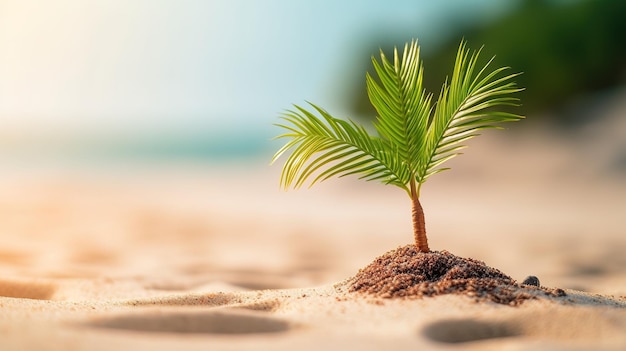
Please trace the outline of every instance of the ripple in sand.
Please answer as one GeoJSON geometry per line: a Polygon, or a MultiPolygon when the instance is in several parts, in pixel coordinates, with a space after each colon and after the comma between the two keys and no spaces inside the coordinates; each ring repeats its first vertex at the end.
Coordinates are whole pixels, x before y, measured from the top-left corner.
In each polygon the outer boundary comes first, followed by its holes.
{"type": "Polygon", "coordinates": [[[131,300],[124,302],[124,304],[136,306],[153,306],[157,305],[168,306],[208,306],[212,307],[240,303],[241,299],[232,294],[224,293],[213,293],[209,294],[190,294],[175,296],[161,297],[136,300],[131,300]]]}
{"type": "Polygon", "coordinates": [[[140,300],[131,300],[123,302],[124,305],[141,306],[193,306],[216,307],[225,307],[257,311],[263,311],[267,312],[276,310],[280,306],[280,302],[276,299],[256,299],[248,301],[235,294],[221,293],[210,293],[212,294],[189,295],[151,298],[140,300]]]}
{"type": "Polygon", "coordinates": [[[525,339],[532,338],[573,341],[575,340],[593,342],[601,341],[608,342],[612,340],[618,342],[624,342],[624,329],[625,323],[624,312],[622,308],[590,307],[577,306],[577,308],[561,305],[545,305],[539,310],[530,310],[523,313],[516,313],[509,318],[496,320],[460,319],[441,320],[428,325],[422,329],[423,336],[433,341],[445,343],[461,343],[492,339],[520,336],[525,339]]]}
{"type": "Polygon", "coordinates": [[[101,328],[143,332],[164,333],[205,334],[242,334],[275,333],[284,332],[290,329],[290,325],[287,321],[249,313],[243,313],[232,311],[211,311],[209,312],[151,312],[123,315],[100,319],[89,323],[89,326],[101,328]]]}
{"type": "Polygon", "coordinates": [[[6,297],[31,299],[42,300],[50,300],[58,288],[55,285],[45,282],[10,281],[6,280],[0,280],[0,296],[6,297]]]}

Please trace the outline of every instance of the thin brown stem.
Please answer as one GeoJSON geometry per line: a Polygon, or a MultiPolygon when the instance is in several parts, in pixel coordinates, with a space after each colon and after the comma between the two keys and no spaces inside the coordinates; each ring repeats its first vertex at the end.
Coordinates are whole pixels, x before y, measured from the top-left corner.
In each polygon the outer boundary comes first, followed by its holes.
{"type": "Polygon", "coordinates": [[[430,252],[429,248],[426,234],[424,214],[423,209],[419,201],[419,195],[415,180],[411,179],[410,186],[412,205],[412,218],[414,234],[415,243],[418,251],[425,252],[430,252]]]}

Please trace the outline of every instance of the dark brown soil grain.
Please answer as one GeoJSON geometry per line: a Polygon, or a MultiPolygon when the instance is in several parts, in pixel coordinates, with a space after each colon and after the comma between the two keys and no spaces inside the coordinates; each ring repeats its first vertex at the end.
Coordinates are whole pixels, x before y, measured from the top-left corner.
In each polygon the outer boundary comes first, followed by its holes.
{"type": "Polygon", "coordinates": [[[483,262],[469,258],[458,257],[446,251],[433,251],[428,253],[418,252],[414,245],[408,245],[391,251],[377,258],[369,265],[361,270],[349,281],[349,291],[367,294],[383,298],[418,298],[448,294],[462,294],[470,297],[478,301],[488,301],[515,306],[529,299],[534,299],[540,296],[562,296],[566,294],[560,289],[549,289],[517,284],[515,280],[498,270],[488,266],[483,262]]]}

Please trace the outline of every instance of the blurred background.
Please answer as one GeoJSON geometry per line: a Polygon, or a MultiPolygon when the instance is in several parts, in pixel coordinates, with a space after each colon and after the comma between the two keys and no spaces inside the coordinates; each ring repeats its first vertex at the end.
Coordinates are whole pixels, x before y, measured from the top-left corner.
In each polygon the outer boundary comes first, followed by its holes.
{"type": "MultiPolygon", "coordinates": [[[[604,290],[625,292],[624,230],[626,207],[626,2],[619,0],[446,0],[337,1],[243,0],[215,1],[191,0],[0,0],[0,245],[0,259],[15,264],[5,274],[46,275],[40,270],[60,262],[63,268],[51,275],[74,277],[89,276],[105,265],[128,275],[128,263],[115,255],[135,239],[145,253],[134,265],[152,272],[151,287],[168,275],[155,257],[189,258],[180,264],[193,278],[171,288],[201,285],[211,280],[188,272],[236,272],[221,280],[254,287],[280,287],[321,283],[343,278],[386,249],[411,241],[407,203],[391,189],[376,190],[349,179],[321,186],[313,206],[307,191],[285,194],[278,191],[279,166],[266,166],[280,142],[269,140],[280,131],[271,125],[293,104],[316,103],[338,117],[348,117],[368,124],[374,116],[365,91],[365,71],[371,71],[371,57],[417,37],[422,48],[427,90],[437,93],[450,70],[459,41],[467,38],[470,48],[483,48],[483,59],[496,55],[495,64],[525,73],[516,81],[527,90],[519,94],[527,120],[473,141],[467,155],[451,162],[453,169],[425,187],[424,200],[434,245],[465,256],[492,257],[490,264],[520,275],[532,268],[564,285],[593,290],[592,278],[611,273],[620,283],[603,283],[604,290]],[[489,225],[486,241],[512,246],[518,254],[494,254],[471,239],[489,225]],[[349,247],[356,236],[365,248],[348,257],[331,247],[349,247]],[[170,246],[148,251],[146,242],[179,243],[192,242],[176,251],[170,246]],[[338,238],[336,231],[354,231],[355,223],[367,223],[365,232],[338,238]],[[286,254],[299,262],[287,270],[278,258],[286,254]],[[51,245],[61,251],[78,245],[84,253],[54,254],[51,245]],[[226,255],[221,248],[240,245],[239,255],[226,255]],[[546,261],[519,263],[539,254],[552,257],[546,261]],[[453,233],[459,225],[469,234],[453,233]],[[306,277],[297,283],[286,278],[306,277]],[[398,234],[384,234],[395,227],[398,234]]],[[[180,272],[172,268],[171,279],[181,281],[180,272]]]]}
{"type": "Polygon", "coordinates": [[[417,37],[423,49],[428,91],[438,92],[451,67],[459,40],[465,37],[473,48],[484,46],[484,59],[496,55],[496,64],[509,66],[524,73],[518,83],[527,89],[520,96],[523,102],[522,114],[546,113],[560,121],[559,130],[598,120],[597,114],[586,111],[598,101],[619,91],[626,80],[626,47],[624,43],[626,3],[614,0],[582,1],[529,0],[507,1],[484,0],[339,2],[327,1],[292,2],[279,0],[247,1],[87,1],[62,0],[57,2],[1,0],[0,5],[0,145],[5,154],[23,150],[87,157],[188,158],[203,160],[269,154],[274,147],[266,141],[277,132],[271,127],[280,111],[305,101],[313,101],[337,115],[369,120],[375,115],[367,100],[363,74],[371,69],[370,57],[381,48],[387,52],[417,37]]]}

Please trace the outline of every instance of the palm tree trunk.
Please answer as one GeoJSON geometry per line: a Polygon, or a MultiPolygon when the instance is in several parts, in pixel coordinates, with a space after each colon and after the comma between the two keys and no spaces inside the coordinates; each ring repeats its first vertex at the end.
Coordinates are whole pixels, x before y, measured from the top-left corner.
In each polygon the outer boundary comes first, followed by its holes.
{"type": "Polygon", "coordinates": [[[415,181],[411,179],[410,188],[411,192],[412,208],[412,218],[414,234],[415,243],[418,251],[423,252],[430,252],[429,248],[426,234],[424,214],[423,209],[419,201],[419,195],[417,191],[415,181]]]}

